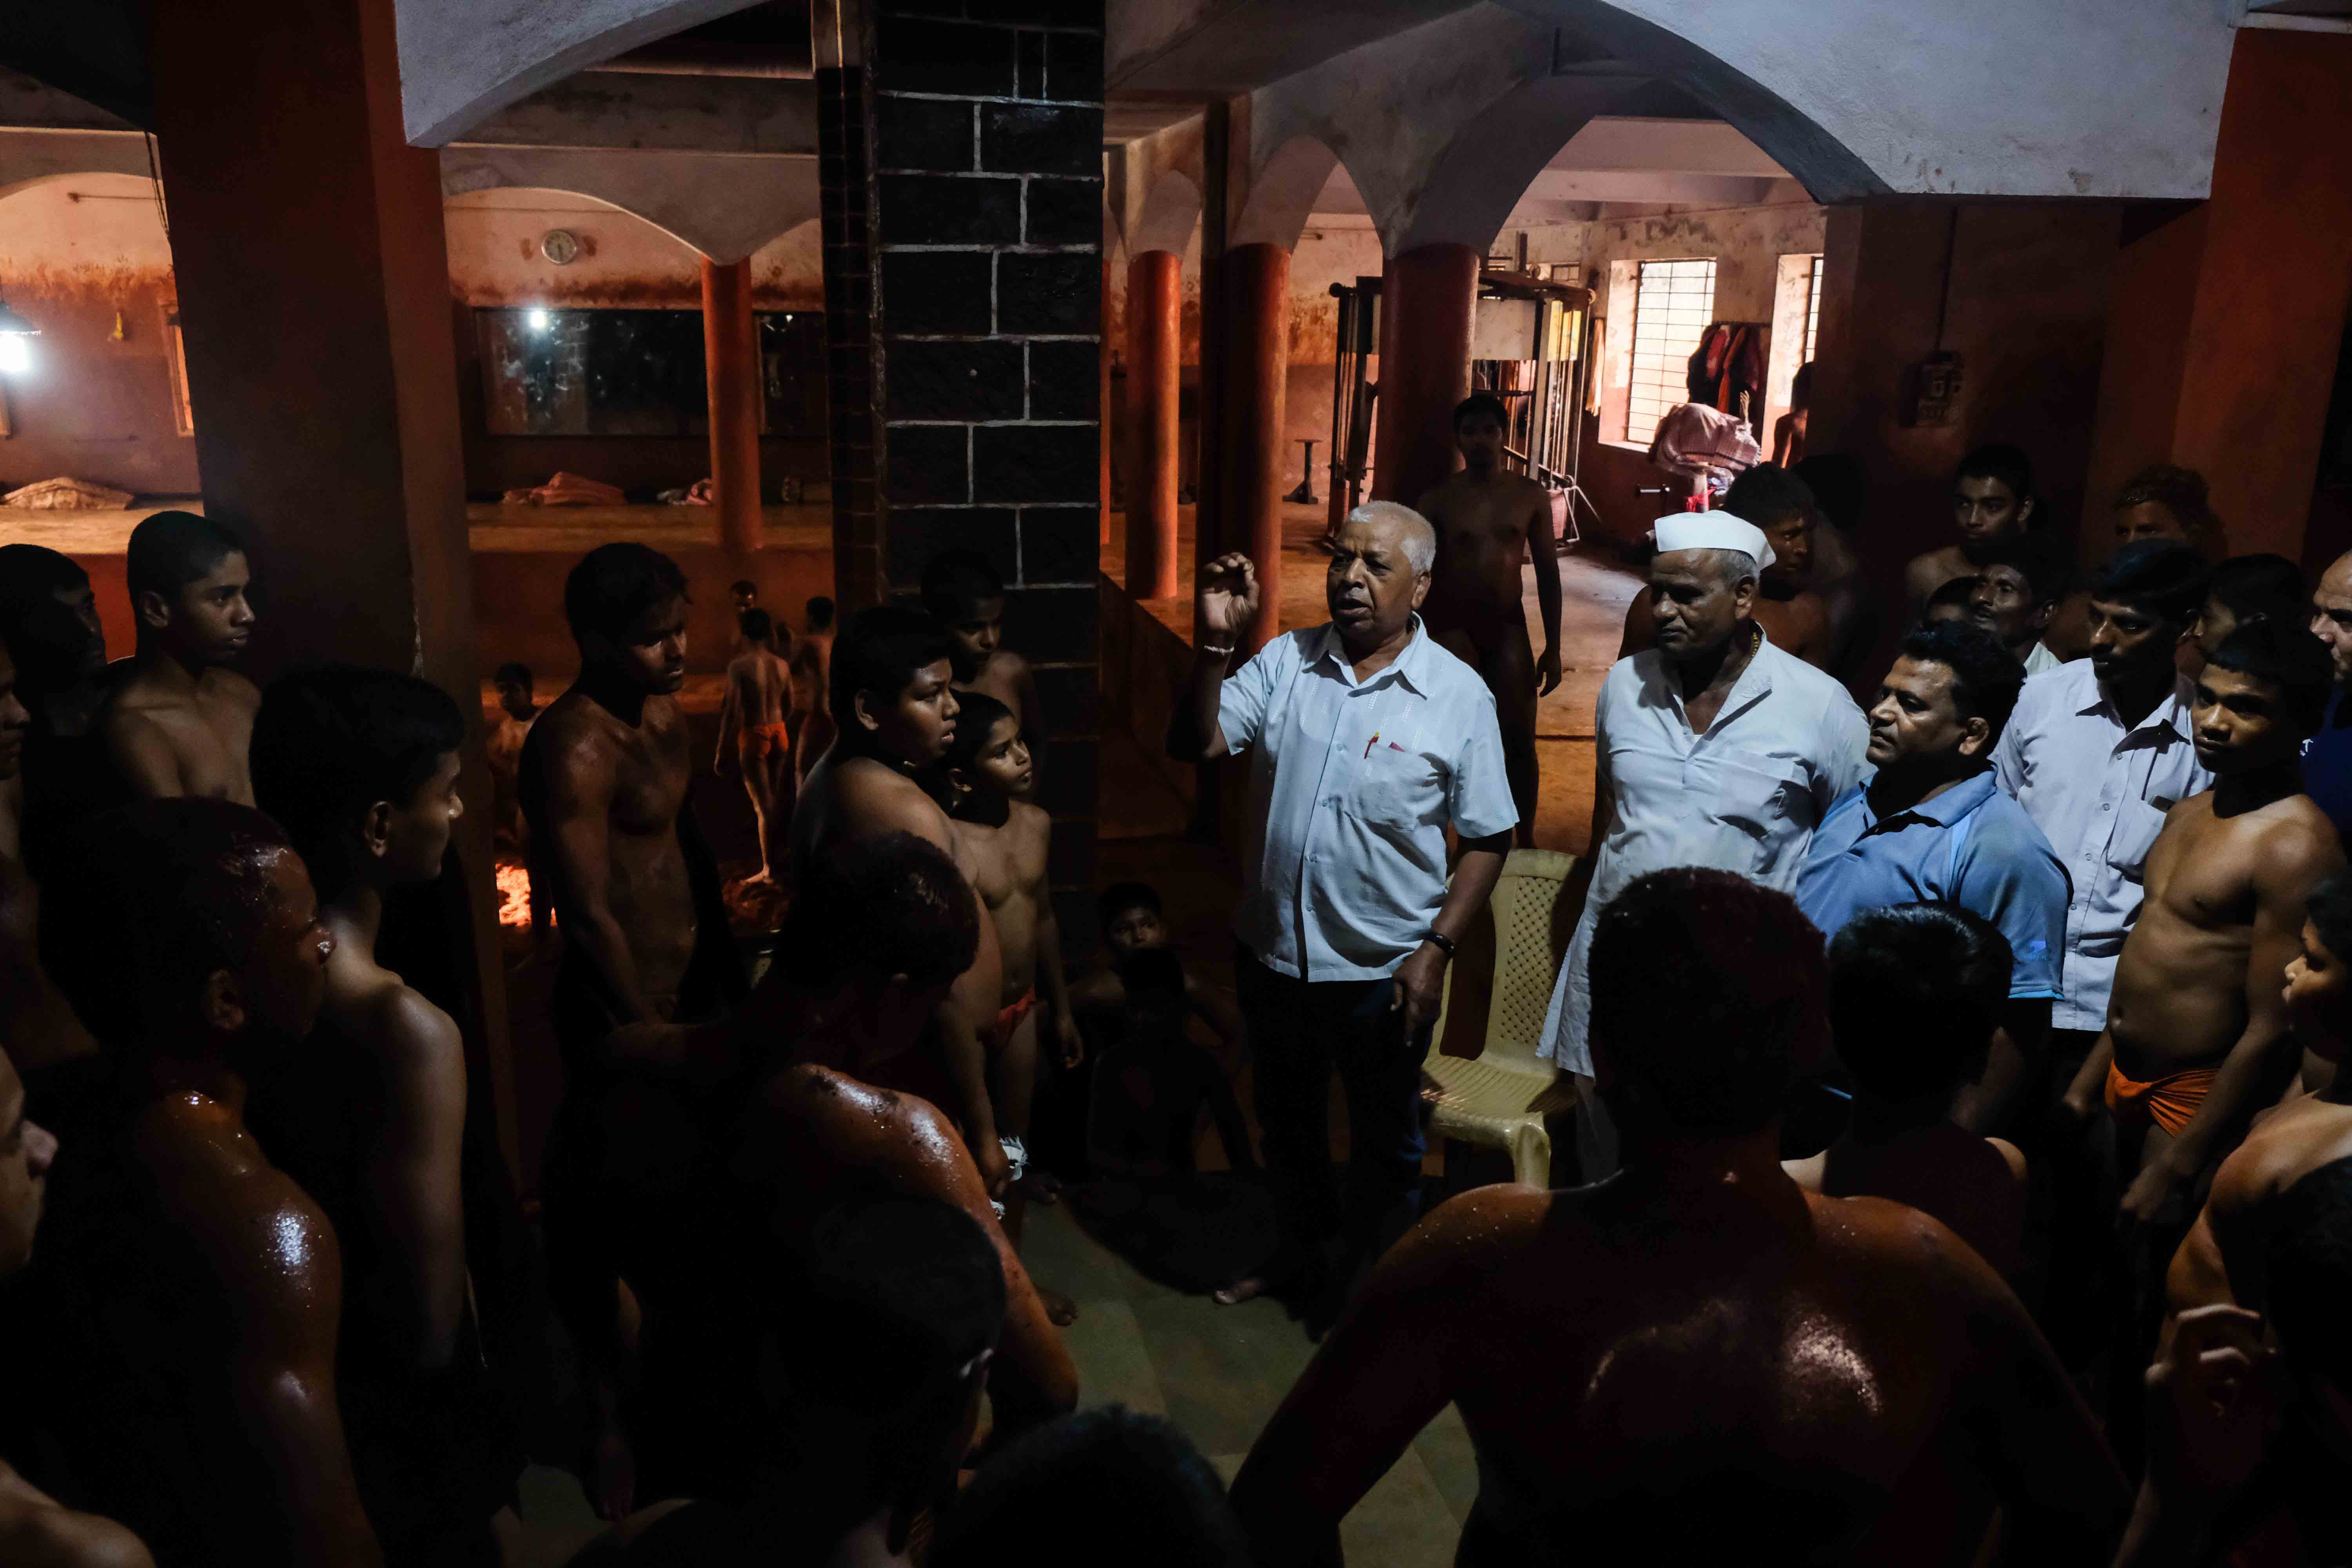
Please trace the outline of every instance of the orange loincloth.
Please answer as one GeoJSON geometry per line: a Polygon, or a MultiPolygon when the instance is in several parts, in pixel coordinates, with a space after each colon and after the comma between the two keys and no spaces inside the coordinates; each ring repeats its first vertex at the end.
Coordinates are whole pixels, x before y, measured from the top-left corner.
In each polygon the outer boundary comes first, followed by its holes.
{"type": "Polygon", "coordinates": [[[1038,1005],[1038,997],[1034,988],[1017,1000],[1000,1010],[992,1027],[983,1043],[990,1056],[1000,1055],[1007,1048],[1018,1026],[1038,1005]]]}
{"type": "Polygon", "coordinates": [[[2201,1105],[2216,1079],[2218,1068],[2190,1068],[2146,1082],[2128,1079],[2111,1062],[2105,1087],[2105,1103],[2120,1124],[2128,1114],[2151,1122],[2170,1135],[2178,1136],[2201,1105]]]}
{"type": "Polygon", "coordinates": [[[740,736],[739,748],[741,754],[756,759],[775,755],[791,755],[792,742],[790,726],[783,722],[752,724],[744,728],[740,736]]]}

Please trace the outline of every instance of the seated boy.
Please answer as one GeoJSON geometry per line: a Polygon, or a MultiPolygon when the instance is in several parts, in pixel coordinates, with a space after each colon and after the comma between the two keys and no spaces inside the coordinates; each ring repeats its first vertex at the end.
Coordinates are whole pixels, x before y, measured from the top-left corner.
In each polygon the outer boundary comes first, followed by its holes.
{"type": "Polygon", "coordinates": [[[1847,1131],[1823,1152],[1783,1165],[1801,1187],[1830,1196],[1875,1196],[1902,1203],[1941,1221],[2012,1282],[2022,1259],[2026,1161],[2015,1146],[1965,1131],[1948,1119],[1957,1089],[1976,1080],[2008,1001],[2012,964],[2011,946],[1996,927],[1968,910],[1923,902],[1870,910],[1852,919],[1829,943],[1831,1018],[1834,1046],[1856,1089],[1847,1131]]]}
{"type": "Polygon", "coordinates": [[[1002,578],[987,559],[973,550],[947,550],[930,558],[920,579],[923,607],[947,631],[953,647],[954,689],[987,694],[1018,715],[1023,734],[1041,744],[1049,732],[1034,673],[1025,658],[1002,645],[1007,595],[1002,578]]]}
{"type": "Polygon", "coordinates": [[[1087,1117],[1087,1157],[1095,1180],[1076,1191],[1074,1207],[1090,1234],[1152,1277],[1177,1289],[1204,1293],[1262,1267],[1277,1241],[1271,1205],[1255,1184],[1197,1173],[1194,1137],[1204,1105],[1214,1123],[1231,1171],[1257,1169],[1248,1132],[1226,1072],[1207,1050],[1185,1037],[1190,1002],[1183,968],[1171,949],[1151,945],[1123,956],[1117,966],[1124,994],[1117,1039],[1096,1058],[1087,1117]]]}
{"type": "MultiPolygon", "coordinates": [[[[1129,880],[1108,887],[1097,899],[1101,935],[1110,962],[1071,984],[1072,1005],[1083,1027],[1105,1042],[1118,1037],[1127,995],[1122,966],[1136,952],[1170,946],[1160,895],[1148,884],[1129,880]]],[[[1242,1036],[1238,1011],[1225,996],[1197,984],[1189,972],[1181,972],[1184,995],[1191,1016],[1199,1018],[1214,1032],[1226,1057],[1231,1059],[1242,1036]]]]}
{"type": "MultiPolygon", "coordinates": [[[[1058,1188],[1041,1172],[1030,1173],[1025,1142],[1036,1081],[1041,1003],[1055,1031],[1058,1062],[1074,1068],[1083,1058],[1083,1044],[1071,1012],[1048,877],[1052,822],[1045,812],[1026,800],[1034,781],[1030,757],[1015,717],[993,698],[975,691],[964,697],[943,766],[955,803],[954,826],[965,867],[994,924],[1003,952],[1000,1010],[983,1038],[997,1133],[1018,1193],[1051,1202],[1058,1188]]],[[[1017,1243],[1023,1213],[1017,1195],[1006,1194],[1006,1226],[1017,1243]]],[[[1047,1302],[1057,1324],[1072,1321],[1076,1306],[1048,1291],[1047,1302]]]]}

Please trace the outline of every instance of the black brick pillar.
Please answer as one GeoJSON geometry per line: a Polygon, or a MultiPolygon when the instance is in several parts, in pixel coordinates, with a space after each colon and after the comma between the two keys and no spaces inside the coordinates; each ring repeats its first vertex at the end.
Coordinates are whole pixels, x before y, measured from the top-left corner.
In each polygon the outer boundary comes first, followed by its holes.
{"type": "MultiPolygon", "coordinates": [[[[1066,945],[1089,948],[1098,763],[1097,610],[1098,561],[1104,0],[870,0],[862,70],[821,92],[824,169],[828,313],[865,307],[864,353],[851,352],[854,325],[834,335],[835,450],[836,551],[871,523],[881,596],[911,592],[929,554],[950,544],[982,551],[1012,585],[1005,640],[1035,666],[1050,733],[1042,738],[1045,805],[1055,817],[1054,878],[1066,945]],[[865,84],[862,149],[851,121],[854,75],[865,84]],[[863,205],[865,247],[834,242],[834,225],[852,234],[863,205]],[[856,153],[870,153],[870,175],[850,191],[856,153]]],[[[854,578],[846,557],[835,568],[847,599],[854,578]]]]}

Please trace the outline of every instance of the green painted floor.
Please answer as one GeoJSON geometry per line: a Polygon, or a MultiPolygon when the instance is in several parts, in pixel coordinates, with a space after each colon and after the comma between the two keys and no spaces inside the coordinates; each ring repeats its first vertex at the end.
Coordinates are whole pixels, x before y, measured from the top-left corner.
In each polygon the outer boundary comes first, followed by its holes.
{"type": "MultiPolygon", "coordinates": [[[[1030,1208],[1021,1253],[1033,1276],[1078,1300],[1081,1317],[1065,1331],[1088,1407],[1116,1403],[1171,1419],[1230,1481],[1256,1436],[1310,1357],[1314,1348],[1278,1304],[1267,1299],[1230,1308],[1157,1284],[1088,1237],[1060,1206],[1030,1208]]],[[[1342,1539],[1349,1568],[1443,1568],[1453,1562],[1459,1529],[1477,1492],[1475,1462],[1466,1428],[1450,1405],[1343,1522],[1342,1539]]]]}

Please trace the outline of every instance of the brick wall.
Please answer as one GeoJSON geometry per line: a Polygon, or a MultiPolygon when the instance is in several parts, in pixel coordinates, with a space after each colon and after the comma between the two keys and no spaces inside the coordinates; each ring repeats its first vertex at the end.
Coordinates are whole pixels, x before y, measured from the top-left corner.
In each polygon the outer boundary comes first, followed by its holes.
{"type": "Polygon", "coordinates": [[[911,592],[929,554],[950,544],[982,551],[1012,585],[1005,639],[1034,664],[1051,732],[1044,738],[1045,804],[1055,816],[1054,879],[1071,950],[1090,947],[1097,754],[1098,355],[1101,313],[1102,0],[876,0],[865,38],[866,68],[823,95],[824,113],[842,116],[825,148],[828,316],[866,294],[869,359],[852,354],[847,328],[835,366],[835,468],[837,541],[860,542],[855,484],[879,472],[873,501],[881,595],[911,592]],[[870,176],[854,192],[850,106],[862,73],[870,176]],[[866,249],[854,246],[854,205],[864,202],[866,249]],[[845,241],[834,245],[836,206],[845,241]]]}

